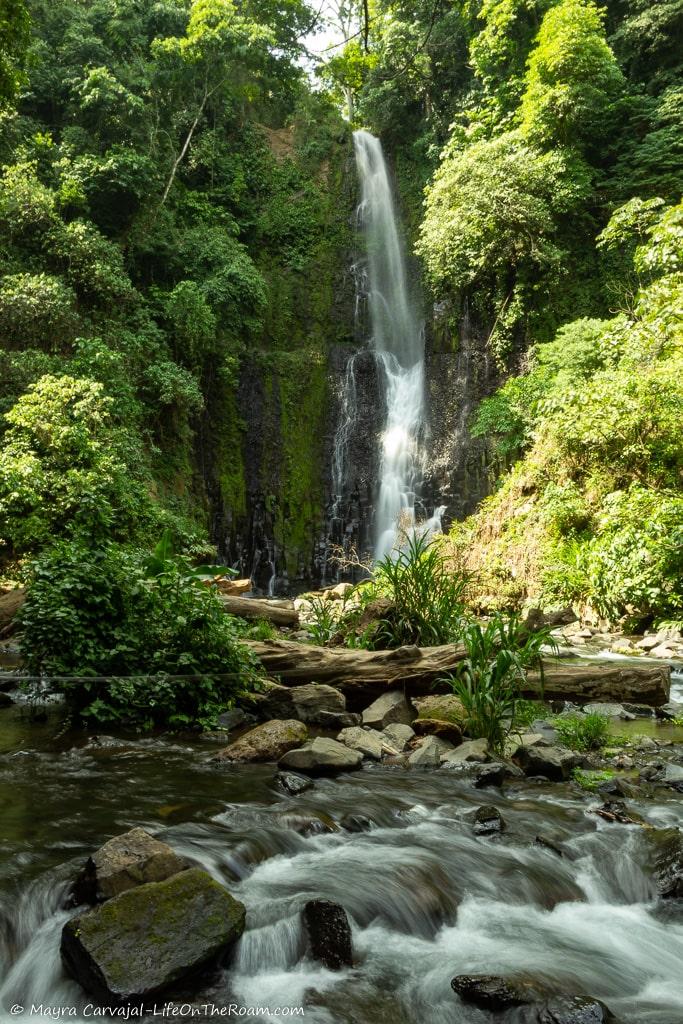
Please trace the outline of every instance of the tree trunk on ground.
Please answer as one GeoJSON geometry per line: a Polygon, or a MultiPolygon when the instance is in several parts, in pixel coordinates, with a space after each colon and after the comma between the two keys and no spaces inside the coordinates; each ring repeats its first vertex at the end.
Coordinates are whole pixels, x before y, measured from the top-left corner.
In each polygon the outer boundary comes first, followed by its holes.
{"type": "MultiPolygon", "coordinates": [[[[311,682],[328,683],[345,692],[349,710],[358,710],[382,693],[395,688],[403,688],[409,697],[449,691],[448,684],[436,682],[453,670],[465,656],[464,648],[455,645],[428,648],[406,647],[391,651],[330,649],[283,640],[248,641],[248,645],[260,659],[269,675],[276,677],[285,685],[298,685],[311,682]]],[[[669,700],[670,672],[668,666],[656,665],[568,663],[548,658],[544,664],[544,698],[570,700],[580,703],[595,701],[623,701],[658,706],[669,700]]],[[[531,674],[523,696],[540,697],[538,674],[531,674]]]]}
{"type": "Polygon", "coordinates": [[[220,595],[225,611],[231,614],[248,620],[267,619],[275,625],[297,628],[299,624],[299,618],[298,613],[292,604],[280,601],[276,602],[225,595],[220,595]]]}

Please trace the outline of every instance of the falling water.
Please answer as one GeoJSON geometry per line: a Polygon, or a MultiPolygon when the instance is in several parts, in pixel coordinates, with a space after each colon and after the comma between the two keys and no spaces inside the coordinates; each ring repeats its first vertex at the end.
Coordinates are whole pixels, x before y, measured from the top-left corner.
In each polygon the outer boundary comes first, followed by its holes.
{"type": "Polygon", "coordinates": [[[420,442],[424,426],[424,337],[423,326],[408,286],[405,260],[389,178],[380,140],[363,130],[354,132],[355,153],[361,188],[361,199],[357,216],[366,236],[368,265],[367,283],[372,345],[375,352],[386,404],[386,419],[381,436],[379,493],[377,502],[375,532],[375,557],[380,559],[394,548],[399,527],[410,528],[414,525],[416,490],[423,472],[424,460],[420,442]]]}

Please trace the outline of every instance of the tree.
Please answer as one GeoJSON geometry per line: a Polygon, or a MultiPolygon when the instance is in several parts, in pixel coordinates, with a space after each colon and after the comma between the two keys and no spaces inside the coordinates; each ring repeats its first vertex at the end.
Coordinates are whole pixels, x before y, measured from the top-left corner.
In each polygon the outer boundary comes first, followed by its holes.
{"type": "Polygon", "coordinates": [[[89,379],[47,374],[22,396],[5,416],[8,427],[0,451],[0,520],[3,524],[3,540],[16,553],[34,550],[60,537],[78,536],[92,540],[96,538],[122,539],[133,534],[144,517],[145,500],[141,485],[136,486],[125,457],[126,441],[112,421],[112,402],[105,394],[102,384],[89,379]]]}
{"type": "Polygon", "coordinates": [[[30,37],[30,20],[25,0],[0,0],[0,107],[13,99],[17,91],[25,80],[24,65],[30,37]]]}
{"type": "Polygon", "coordinates": [[[499,355],[510,342],[512,330],[524,320],[525,289],[539,285],[544,277],[561,274],[564,255],[556,240],[559,218],[581,202],[587,193],[588,180],[585,168],[560,150],[544,154],[527,145],[518,130],[450,153],[439,168],[427,190],[426,211],[417,247],[435,287],[465,290],[476,299],[493,300],[496,306],[490,340],[499,355]]]}
{"type": "Polygon", "coordinates": [[[180,90],[186,105],[183,117],[186,127],[183,140],[172,164],[161,198],[162,205],[166,202],[179,167],[187,155],[194,134],[211,100],[229,87],[247,94],[253,89],[253,77],[264,47],[275,40],[269,29],[241,15],[232,0],[193,0],[185,36],[155,40],[152,51],[162,63],[167,81],[174,91],[180,90]],[[240,72],[248,67],[251,71],[250,81],[241,78],[240,72]]]}
{"type": "Polygon", "coordinates": [[[613,130],[617,103],[624,90],[624,79],[616,59],[605,39],[603,29],[603,15],[591,0],[563,0],[544,15],[534,50],[529,59],[525,90],[521,101],[520,116],[523,133],[528,140],[546,148],[556,145],[595,147],[613,130]]]}

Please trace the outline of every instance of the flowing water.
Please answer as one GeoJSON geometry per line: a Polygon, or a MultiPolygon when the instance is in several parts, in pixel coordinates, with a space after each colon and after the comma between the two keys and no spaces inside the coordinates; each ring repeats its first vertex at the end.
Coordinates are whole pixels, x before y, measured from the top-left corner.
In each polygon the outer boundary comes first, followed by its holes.
{"type": "Polygon", "coordinates": [[[388,172],[380,141],[366,131],[355,131],[354,143],[361,193],[358,218],[364,233],[367,251],[366,287],[371,331],[371,343],[375,354],[386,411],[384,426],[380,440],[379,483],[375,517],[375,558],[380,559],[394,548],[399,528],[408,529],[414,526],[417,494],[424,470],[425,395],[424,328],[408,278],[404,251],[388,172]]]}
{"type": "MultiPolygon", "coordinates": [[[[639,827],[607,823],[592,813],[599,800],[566,786],[521,781],[508,783],[503,790],[477,790],[465,779],[446,771],[413,771],[376,767],[317,783],[313,789],[295,798],[278,792],[272,765],[214,769],[207,744],[159,738],[139,740],[58,735],[56,720],[30,726],[16,708],[0,712],[0,908],[0,1020],[6,1024],[12,1004],[76,1007],[80,1018],[89,1000],[62,971],[58,953],[60,931],[69,914],[61,908],[69,877],[103,841],[134,826],[144,826],[225,883],[247,906],[247,929],[230,964],[193,996],[195,1009],[206,1003],[244,1007],[305,1007],[305,1020],[319,1024],[417,1024],[487,1024],[493,1017],[458,1001],[449,984],[458,973],[487,972],[529,976],[545,981],[553,991],[570,990],[603,999],[623,1024],[680,1024],[683,1020],[683,907],[657,902],[651,867],[650,832],[639,827]],[[356,966],[337,974],[309,959],[298,912],[309,898],[333,899],[344,905],[352,922],[356,966]],[[475,837],[469,816],[481,803],[496,804],[509,826],[501,838],[475,837]],[[352,834],[339,825],[347,814],[366,815],[370,830],[352,834]],[[537,834],[564,845],[565,857],[533,843],[537,834]]],[[[681,795],[663,792],[656,801],[632,805],[654,826],[683,826],[681,795]]]]}

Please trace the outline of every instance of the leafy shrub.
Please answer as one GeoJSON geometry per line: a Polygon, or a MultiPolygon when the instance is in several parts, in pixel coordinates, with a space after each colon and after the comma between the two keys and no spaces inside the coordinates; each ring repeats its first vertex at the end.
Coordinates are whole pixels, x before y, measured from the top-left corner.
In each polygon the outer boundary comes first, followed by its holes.
{"type": "Polygon", "coordinates": [[[48,374],[44,376],[23,395],[5,417],[9,425],[0,450],[0,519],[3,525],[3,539],[19,552],[37,548],[60,536],[129,537],[141,526],[149,504],[142,485],[131,478],[130,468],[126,463],[126,438],[112,423],[112,400],[105,395],[103,386],[96,381],[48,374]]]}
{"type": "Polygon", "coordinates": [[[547,628],[529,634],[519,619],[497,616],[484,625],[476,622],[469,623],[462,629],[461,638],[466,650],[466,657],[455,674],[445,679],[465,708],[467,733],[476,738],[485,737],[491,750],[502,751],[507,735],[516,723],[516,711],[521,689],[529,669],[541,667],[541,647],[552,647],[554,642],[547,628]]]}
{"type": "Polygon", "coordinates": [[[221,602],[185,558],[150,558],[141,552],[107,543],[87,547],[77,541],[64,541],[51,548],[32,566],[26,602],[21,611],[22,649],[28,673],[80,678],[53,682],[53,688],[63,694],[72,713],[90,723],[130,725],[145,729],[155,726],[211,726],[241,690],[253,685],[257,677],[254,659],[238,640],[234,621],[224,613],[221,602]],[[88,677],[118,677],[104,681],[88,677]]]}
{"type": "Polygon", "coordinates": [[[576,716],[559,717],[554,720],[553,724],[563,744],[571,749],[582,751],[598,750],[606,744],[608,735],[608,719],[601,715],[592,713],[580,718],[576,716]]]}
{"type": "Polygon", "coordinates": [[[76,308],[76,297],[73,291],[61,278],[41,273],[7,275],[0,286],[0,334],[12,346],[39,346],[51,351],[58,351],[72,341],[79,324],[76,308]]]}

